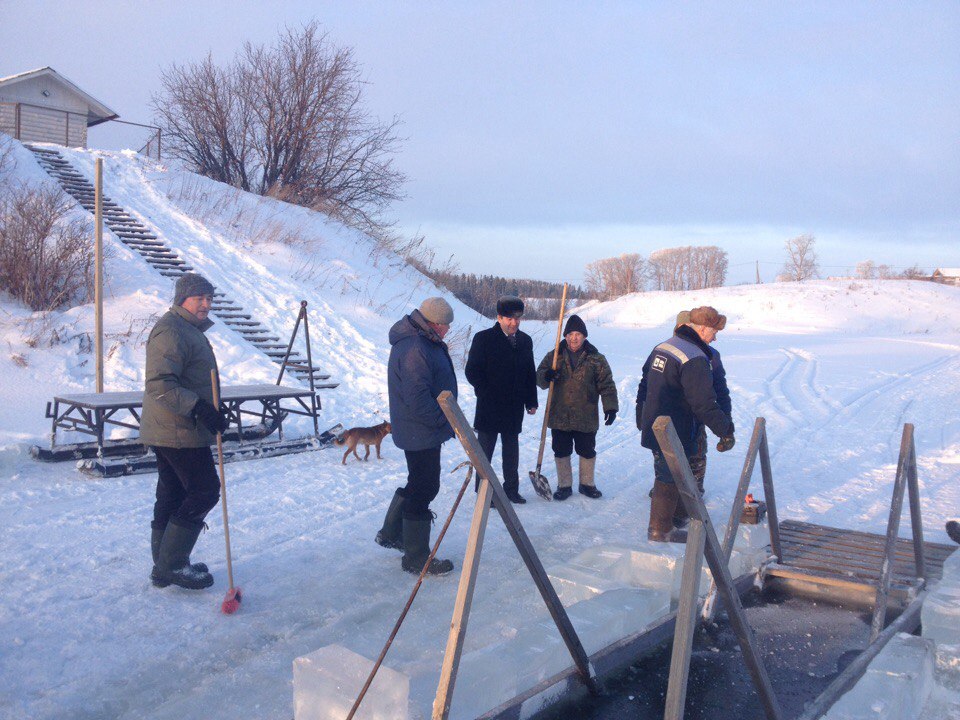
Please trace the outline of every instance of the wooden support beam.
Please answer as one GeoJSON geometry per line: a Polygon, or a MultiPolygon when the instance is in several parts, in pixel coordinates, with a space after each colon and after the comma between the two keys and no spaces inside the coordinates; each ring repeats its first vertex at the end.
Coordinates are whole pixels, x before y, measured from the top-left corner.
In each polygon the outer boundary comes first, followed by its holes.
{"type": "Polygon", "coordinates": [[[767,513],[768,524],[771,540],[771,553],[782,560],[782,548],[781,544],[778,514],[767,438],[764,425],[764,430],[761,435],[759,452],[767,513]]]}
{"type": "MultiPolygon", "coordinates": [[[[492,493],[492,500],[536,585],[571,656],[582,681],[592,693],[599,693],[600,689],[588,657],[570,620],[546,573],[544,568],[489,461],[480,446],[477,438],[452,393],[445,391],[438,396],[437,401],[471,462],[492,493]]],[[[458,638],[451,645],[449,638],[443,666],[445,673],[441,678],[433,713],[434,720],[447,717],[455,683],[457,666],[453,659],[462,649],[463,635],[458,631],[458,638]]],[[[465,565],[461,575],[461,585],[473,582],[478,568],[477,561],[472,561],[469,567],[465,565]]],[[[469,605],[464,603],[458,622],[465,627],[469,612],[469,605]]]]}
{"type": "Polygon", "coordinates": [[[898,535],[907,476],[907,468],[910,461],[910,448],[913,442],[913,426],[905,423],[902,436],[901,447],[887,527],[885,546],[879,581],[877,588],[877,599],[871,622],[871,642],[878,637],[884,626],[894,558],[895,547],[898,535]]]}
{"type": "MultiPolygon", "coordinates": [[[[698,520],[703,523],[706,535],[705,552],[706,559],[716,581],[719,594],[725,603],[732,628],[738,639],[744,659],[760,698],[761,703],[768,720],[781,720],[782,713],[766,671],[759,656],[752,630],[747,623],[742,606],[720,544],[698,490],[681,443],[671,420],[668,416],[660,416],[654,422],[653,429],[661,450],[674,478],[686,509],[692,520],[698,520]]],[[[761,446],[761,464],[763,464],[765,441],[761,446]]],[[[772,475],[769,484],[772,490],[772,475]]],[[[766,462],[769,471],[769,457],[766,462]]]]}
{"type": "Polygon", "coordinates": [[[437,691],[433,707],[432,717],[436,720],[445,719],[449,716],[457,670],[460,662],[476,582],[491,499],[493,492],[490,483],[485,479],[481,479],[469,535],[449,633],[437,691]]]}
{"type": "MultiPolygon", "coordinates": [[[[745,459],[738,486],[735,492],[723,542],[723,552],[728,561],[732,551],[743,510],[745,496],[754,470],[760,447],[761,437],[765,437],[765,419],[759,416],[755,421],[755,425],[745,459]]],[[[716,612],[716,580],[711,578],[711,585],[704,602],[702,614],[705,622],[712,622],[716,612]]]]}
{"type": "Polygon", "coordinates": [[[683,720],[693,641],[697,624],[697,611],[700,578],[704,554],[705,538],[705,523],[693,518],[688,527],[688,535],[681,577],[680,593],[665,706],[664,720],[683,720]]]}

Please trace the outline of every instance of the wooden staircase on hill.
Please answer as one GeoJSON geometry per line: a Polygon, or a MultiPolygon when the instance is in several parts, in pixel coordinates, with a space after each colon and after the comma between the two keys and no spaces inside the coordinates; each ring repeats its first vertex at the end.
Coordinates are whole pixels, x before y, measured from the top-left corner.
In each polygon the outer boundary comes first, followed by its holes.
{"type": "MultiPolygon", "coordinates": [[[[221,292],[215,292],[211,310],[223,324],[235,331],[274,362],[283,368],[285,356],[291,373],[300,380],[309,381],[311,372],[316,389],[328,389],[338,387],[338,382],[327,382],[331,375],[322,373],[318,367],[307,364],[307,360],[298,351],[291,351],[287,358],[288,344],[283,343],[239,304],[221,292]]],[[[123,243],[137,252],[148,264],[162,275],[174,279],[194,269],[178,253],[159,237],[156,232],[135,218],[122,207],[104,195],[102,202],[103,221],[107,228],[123,243]]],[[[91,213],[95,213],[95,187],[54,149],[23,143],[29,150],[33,152],[42,168],[57,181],[63,190],[91,213]]]]}

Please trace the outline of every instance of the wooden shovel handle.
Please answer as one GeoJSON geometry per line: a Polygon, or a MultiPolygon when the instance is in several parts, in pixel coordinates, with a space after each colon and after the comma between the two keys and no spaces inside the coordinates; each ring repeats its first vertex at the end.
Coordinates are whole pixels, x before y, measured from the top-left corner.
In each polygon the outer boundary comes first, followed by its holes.
{"type": "MultiPolygon", "coordinates": [[[[549,386],[547,400],[545,406],[539,450],[536,471],[539,476],[542,465],[545,448],[545,443],[548,421],[555,381],[551,380],[549,386]]],[[[559,346],[562,335],[562,328],[565,311],[565,306],[568,284],[564,283],[557,329],[554,352],[552,362],[552,371],[557,369],[559,346]]]]}
{"type": "MultiPolygon", "coordinates": [[[[228,522],[227,493],[225,479],[222,433],[217,432],[217,445],[222,509],[224,525],[227,563],[229,586],[228,593],[234,589],[234,583],[232,569],[232,562],[228,522]]],[[[211,369],[211,378],[213,401],[214,406],[219,413],[220,402],[219,395],[219,384],[216,369],[211,369]]]]}

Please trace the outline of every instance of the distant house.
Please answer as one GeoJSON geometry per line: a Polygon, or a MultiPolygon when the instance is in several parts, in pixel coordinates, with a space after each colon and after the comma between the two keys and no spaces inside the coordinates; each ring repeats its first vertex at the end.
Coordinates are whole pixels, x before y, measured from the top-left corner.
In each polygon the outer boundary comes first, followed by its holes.
{"type": "Polygon", "coordinates": [[[0,79],[0,131],[26,142],[47,142],[73,147],[87,147],[87,128],[119,117],[116,113],[82,90],[50,67],[44,67],[0,79]]]}
{"type": "Polygon", "coordinates": [[[951,284],[960,286],[960,268],[938,268],[933,273],[931,277],[933,281],[947,284],[951,284]]]}

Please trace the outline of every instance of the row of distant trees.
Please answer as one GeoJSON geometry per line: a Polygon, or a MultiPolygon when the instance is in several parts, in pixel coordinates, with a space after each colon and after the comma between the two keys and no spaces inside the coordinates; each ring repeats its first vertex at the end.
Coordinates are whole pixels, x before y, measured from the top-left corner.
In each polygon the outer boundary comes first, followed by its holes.
{"type": "Polygon", "coordinates": [[[646,258],[636,253],[628,253],[615,257],[601,259],[588,264],[585,271],[584,287],[589,296],[603,300],[607,300],[647,289],[672,291],[701,289],[709,287],[722,286],[726,280],[728,264],[727,252],[716,246],[685,246],[658,250],[646,258]]]}
{"type": "MultiPolygon", "coordinates": [[[[484,316],[493,318],[496,314],[497,299],[506,294],[526,298],[525,317],[533,319],[545,319],[553,317],[559,312],[559,306],[563,291],[563,283],[520,278],[509,278],[492,275],[481,275],[451,271],[439,271],[421,268],[436,282],[451,291],[458,299],[484,316]]],[[[569,286],[567,292],[568,301],[583,297],[583,290],[578,286],[569,286]]]]}

